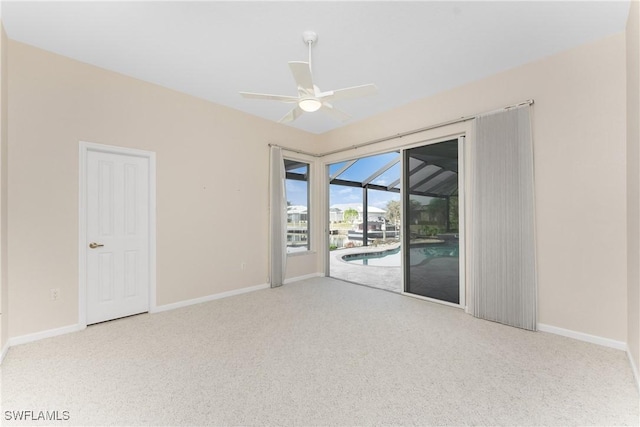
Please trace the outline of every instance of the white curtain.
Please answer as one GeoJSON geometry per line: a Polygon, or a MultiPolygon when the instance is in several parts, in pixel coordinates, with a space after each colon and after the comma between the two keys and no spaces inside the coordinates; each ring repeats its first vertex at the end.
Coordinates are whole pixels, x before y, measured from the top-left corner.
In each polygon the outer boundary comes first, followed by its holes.
{"type": "Polygon", "coordinates": [[[270,245],[270,279],[271,287],[277,287],[282,286],[285,277],[287,256],[286,249],[286,233],[287,229],[285,173],[284,161],[282,155],[282,151],[279,147],[271,146],[270,151],[270,245]]]}
{"type": "Polygon", "coordinates": [[[474,122],[474,140],[471,146],[471,171],[472,193],[471,220],[471,312],[477,317],[529,330],[537,330],[537,284],[535,242],[533,153],[530,118],[530,106],[525,106],[480,116],[474,122]]]}

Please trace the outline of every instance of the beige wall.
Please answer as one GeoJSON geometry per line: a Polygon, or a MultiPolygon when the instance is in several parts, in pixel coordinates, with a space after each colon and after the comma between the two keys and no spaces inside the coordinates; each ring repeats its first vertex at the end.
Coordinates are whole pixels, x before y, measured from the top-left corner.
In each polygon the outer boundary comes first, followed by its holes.
{"type": "MultiPolygon", "coordinates": [[[[535,159],[538,268],[539,274],[539,322],[562,328],[625,342],[627,338],[625,141],[626,135],[625,82],[625,34],[620,34],[573,49],[407,105],[392,111],[325,134],[322,139],[322,150],[327,151],[457,118],[494,109],[531,98],[535,99],[533,110],[533,128],[535,159]]],[[[423,139],[451,134],[465,129],[464,124],[425,133],[423,139]]],[[[389,148],[420,138],[413,136],[384,145],[389,148]]]]}
{"type": "Polygon", "coordinates": [[[627,345],[636,367],[640,367],[640,238],[640,4],[636,1],[632,1],[626,29],[627,115],[627,226],[628,230],[627,239],[628,256],[627,260],[628,324],[627,345]]]}
{"type": "Polygon", "coordinates": [[[8,177],[8,71],[7,63],[8,40],[3,26],[0,21],[0,302],[0,345],[0,349],[3,349],[8,340],[8,276],[7,253],[8,217],[7,213],[8,177]]]}
{"type": "MultiPolygon", "coordinates": [[[[316,139],[306,133],[202,100],[94,67],[10,40],[9,63],[10,118],[9,141],[10,166],[9,173],[9,295],[11,306],[10,337],[76,324],[78,319],[78,141],[85,141],[155,151],[157,155],[157,304],[162,305],[266,283],[268,272],[268,170],[268,142],[306,149],[316,139]],[[60,288],[60,299],[54,302],[49,299],[49,288],[60,288]],[[241,271],[240,262],[246,262],[246,269],[241,271]]],[[[290,261],[291,270],[300,275],[317,271],[316,255],[296,257],[290,261]]]]}

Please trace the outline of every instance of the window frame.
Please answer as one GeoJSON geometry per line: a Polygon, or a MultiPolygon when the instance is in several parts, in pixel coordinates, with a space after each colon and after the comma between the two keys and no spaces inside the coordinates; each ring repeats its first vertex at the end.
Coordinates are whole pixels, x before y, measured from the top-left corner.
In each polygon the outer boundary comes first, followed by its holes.
{"type": "MultiPolygon", "coordinates": [[[[306,182],[306,245],[295,246],[289,244],[295,241],[289,241],[289,215],[288,211],[289,205],[288,206],[289,200],[287,200],[287,238],[286,240],[287,256],[293,256],[301,254],[307,254],[311,252],[311,216],[311,175],[312,163],[309,161],[288,156],[283,156],[285,167],[285,187],[288,190],[288,181],[306,182]],[[292,169],[297,169],[300,167],[306,167],[306,174],[305,179],[295,178],[290,177],[288,170],[287,170],[289,166],[300,165],[292,169]]],[[[287,199],[289,199],[289,190],[287,192],[287,199]]]]}

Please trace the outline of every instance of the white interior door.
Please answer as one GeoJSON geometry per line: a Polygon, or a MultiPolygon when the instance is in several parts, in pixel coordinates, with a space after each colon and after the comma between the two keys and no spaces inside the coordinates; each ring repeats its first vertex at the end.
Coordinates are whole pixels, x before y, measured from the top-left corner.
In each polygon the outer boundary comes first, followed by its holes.
{"type": "Polygon", "coordinates": [[[86,243],[87,247],[86,266],[86,280],[87,324],[95,323],[149,311],[149,199],[150,195],[149,176],[149,158],[132,155],[120,154],[89,150],[87,154],[86,197],[86,243]]]}

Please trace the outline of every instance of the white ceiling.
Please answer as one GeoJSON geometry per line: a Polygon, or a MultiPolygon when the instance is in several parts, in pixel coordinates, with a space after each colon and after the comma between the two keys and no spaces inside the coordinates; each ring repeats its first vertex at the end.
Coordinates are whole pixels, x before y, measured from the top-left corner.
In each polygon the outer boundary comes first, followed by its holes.
{"type": "MultiPolygon", "coordinates": [[[[355,121],[484,77],[624,30],[629,8],[628,1],[519,2],[389,1],[359,2],[316,1],[252,2],[239,1],[159,2],[142,1],[122,2],[2,2],[2,18],[9,38],[88,63],[154,83],[275,121],[289,111],[290,105],[269,101],[243,99],[237,91],[298,95],[287,62],[307,60],[307,47],[302,40],[302,31],[315,30],[319,37],[313,51],[314,81],[323,91],[374,82],[380,90],[377,95],[356,100],[336,101],[335,106],[351,114],[355,121]]],[[[314,133],[322,133],[343,125],[318,112],[304,115],[290,125],[314,133]]]]}

